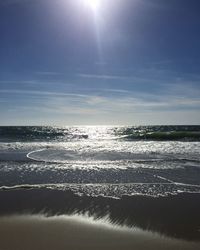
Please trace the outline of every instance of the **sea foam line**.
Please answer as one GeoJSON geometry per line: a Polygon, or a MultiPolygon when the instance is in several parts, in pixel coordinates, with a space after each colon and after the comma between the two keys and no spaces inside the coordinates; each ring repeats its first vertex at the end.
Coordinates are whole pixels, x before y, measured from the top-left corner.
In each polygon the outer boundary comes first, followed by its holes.
{"type": "Polygon", "coordinates": [[[121,183],[117,184],[109,183],[65,183],[53,184],[49,183],[43,184],[26,184],[10,186],[0,186],[0,191],[2,190],[6,190],[25,189],[31,189],[38,188],[36,189],[45,188],[51,188],[55,187],[60,188],[68,188],[76,186],[116,186],[141,185],[173,185],[182,186],[195,187],[200,188],[200,185],[188,184],[175,182],[167,183],[153,182],[155,183],[143,183],[139,182],[141,183],[121,183]]]}
{"type": "Polygon", "coordinates": [[[47,149],[45,148],[37,150],[35,150],[30,152],[25,156],[28,158],[35,161],[43,162],[43,160],[38,160],[30,156],[31,154],[44,151],[45,150],[47,149]]]}

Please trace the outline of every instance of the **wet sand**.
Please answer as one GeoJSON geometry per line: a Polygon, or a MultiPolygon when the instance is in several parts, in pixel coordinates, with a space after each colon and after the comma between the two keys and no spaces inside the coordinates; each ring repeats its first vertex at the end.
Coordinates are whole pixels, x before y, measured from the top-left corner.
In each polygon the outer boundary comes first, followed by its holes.
{"type": "Polygon", "coordinates": [[[120,199],[115,199],[108,197],[103,197],[80,196],[68,190],[58,190],[46,188],[32,188],[28,186],[23,186],[12,189],[0,190],[0,250],[16,250],[65,249],[75,250],[84,249],[135,249],[139,250],[148,249],[172,249],[181,250],[188,249],[195,250],[200,249],[200,194],[194,193],[182,193],[176,196],[158,197],[143,196],[139,195],[131,196],[125,196],[120,199]],[[86,216],[91,219],[85,219],[86,216]]]}
{"type": "Polygon", "coordinates": [[[200,243],[195,243],[162,237],[147,231],[146,232],[138,229],[130,229],[113,226],[105,222],[94,221],[81,217],[58,216],[54,217],[34,216],[19,216],[0,217],[0,235],[1,239],[0,248],[2,250],[53,250],[64,250],[68,249],[72,250],[87,249],[99,250],[102,249],[130,250],[134,249],[141,250],[149,249],[176,250],[196,250],[200,248],[200,243]]]}
{"type": "Polygon", "coordinates": [[[80,196],[69,190],[58,190],[46,188],[33,188],[22,186],[18,188],[4,191],[0,190],[0,216],[29,213],[27,214],[36,214],[44,213],[49,216],[58,215],[70,215],[77,214],[84,215],[86,214],[97,219],[108,217],[109,222],[115,225],[125,225],[129,227],[135,226],[144,230],[150,230],[166,236],[192,241],[200,241],[200,194],[194,193],[183,193],[174,196],[170,195],[166,197],[154,197],[137,195],[129,196],[125,196],[120,199],[115,199],[102,196],[95,197],[87,196],[80,196]]]}

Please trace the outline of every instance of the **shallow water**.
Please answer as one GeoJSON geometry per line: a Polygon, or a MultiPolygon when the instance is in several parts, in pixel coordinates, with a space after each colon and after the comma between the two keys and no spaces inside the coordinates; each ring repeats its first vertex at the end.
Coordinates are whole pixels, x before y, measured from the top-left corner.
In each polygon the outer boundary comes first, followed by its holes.
{"type": "MultiPolygon", "coordinates": [[[[157,242],[164,242],[166,249],[196,249],[200,240],[200,145],[199,133],[200,126],[147,126],[145,127],[67,127],[63,128],[49,127],[0,127],[0,216],[7,216],[8,222],[10,217],[17,214],[21,216],[25,214],[46,214],[46,216],[67,215],[85,215],[98,219],[106,218],[113,226],[122,226],[126,225],[129,229],[140,228],[143,236],[150,231],[158,234],[157,242]],[[185,240],[179,245],[168,245],[167,241],[163,240],[163,235],[174,239],[185,240]],[[188,240],[188,244],[183,243],[188,240]]],[[[7,231],[8,235],[15,230],[10,226],[7,231]]],[[[26,220],[22,223],[28,223],[32,231],[32,222],[26,220]]],[[[124,250],[135,246],[132,241],[124,250]]],[[[140,241],[137,249],[145,249],[140,241]]],[[[67,243],[61,238],[60,250],[62,245],[67,243]]],[[[19,233],[18,243],[23,235],[19,233]]],[[[30,233],[35,235],[35,229],[30,233]]],[[[159,249],[152,245],[154,249],[159,249]]]]}
{"type": "Polygon", "coordinates": [[[78,194],[83,195],[98,196],[96,195],[110,196],[117,198],[127,195],[142,194],[156,196],[164,196],[170,194],[174,195],[183,192],[200,192],[200,143],[199,138],[200,126],[149,126],[144,127],[67,127],[63,128],[49,127],[0,127],[0,186],[8,186],[8,187],[24,185],[51,185],[51,188],[60,189],[70,189],[78,194]],[[174,134],[178,134],[177,138],[174,134]]]}

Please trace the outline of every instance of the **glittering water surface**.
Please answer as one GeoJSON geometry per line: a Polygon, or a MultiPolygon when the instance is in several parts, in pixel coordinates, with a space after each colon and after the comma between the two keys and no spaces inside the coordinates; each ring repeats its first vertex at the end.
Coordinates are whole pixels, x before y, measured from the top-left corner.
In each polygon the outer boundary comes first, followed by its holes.
{"type": "Polygon", "coordinates": [[[52,189],[68,189],[79,195],[98,196],[110,196],[118,199],[124,195],[142,194],[156,196],[164,196],[170,194],[177,194],[181,192],[200,192],[200,126],[147,126],[145,127],[67,127],[63,128],[45,127],[0,127],[0,182],[1,188],[8,187],[22,187],[27,186],[48,187],[52,189]]]}

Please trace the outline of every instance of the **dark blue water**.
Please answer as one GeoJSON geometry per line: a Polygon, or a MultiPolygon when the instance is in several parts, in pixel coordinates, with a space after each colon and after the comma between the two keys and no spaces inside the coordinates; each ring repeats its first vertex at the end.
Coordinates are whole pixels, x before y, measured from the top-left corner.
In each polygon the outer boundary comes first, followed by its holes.
{"type": "MultiPolygon", "coordinates": [[[[196,141],[200,141],[200,126],[187,126],[181,125],[183,126],[135,126],[129,127],[125,126],[119,127],[91,127],[92,129],[96,128],[96,137],[104,136],[107,134],[117,138],[133,140],[158,140],[162,141],[173,140],[196,141]],[[101,128],[106,128],[105,134],[103,132],[105,131],[101,128]]],[[[5,127],[0,127],[0,141],[9,141],[7,140],[16,141],[43,141],[58,140],[63,141],[77,139],[90,139],[90,135],[91,136],[89,127],[66,127],[30,126],[10,126],[5,127]]]]}

